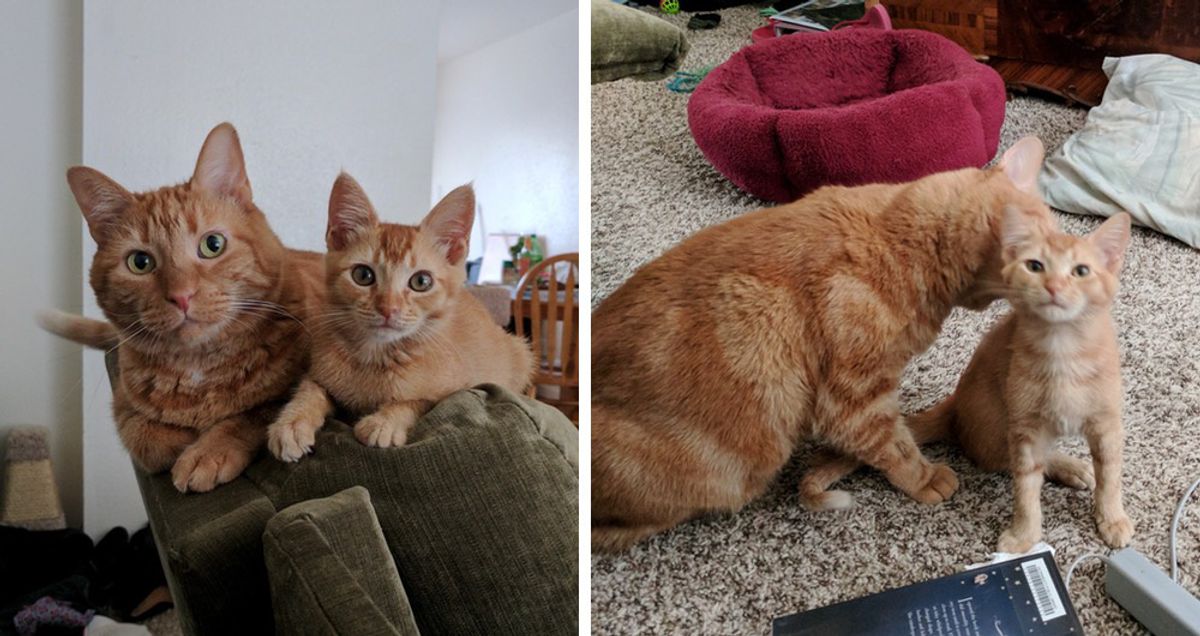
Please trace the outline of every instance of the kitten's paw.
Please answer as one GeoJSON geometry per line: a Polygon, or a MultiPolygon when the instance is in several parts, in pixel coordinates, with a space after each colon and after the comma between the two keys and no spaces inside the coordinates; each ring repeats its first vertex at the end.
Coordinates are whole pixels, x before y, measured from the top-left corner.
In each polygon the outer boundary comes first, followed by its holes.
{"type": "Polygon", "coordinates": [[[386,448],[403,446],[407,440],[407,433],[411,423],[395,416],[385,416],[381,414],[373,414],[363,418],[355,425],[354,430],[355,437],[364,445],[373,447],[386,448]]]}
{"type": "Polygon", "coordinates": [[[1105,519],[1097,519],[1097,525],[1099,533],[1104,542],[1112,548],[1121,548],[1128,545],[1133,535],[1135,528],[1131,519],[1125,514],[1105,519]]]}
{"type": "Polygon", "coordinates": [[[209,492],[217,486],[228,482],[239,476],[253,458],[244,448],[228,441],[207,443],[203,440],[185,450],[176,461],[171,471],[173,485],[181,492],[209,492]]]}
{"type": "Polygon", "coordinates": [[[1026,552],[1030,549],[1041,539],[1040,532],[1017,530],[1013,528],[1009,528],[1003,532],[997,544],[997,551],[1012,554],[1021,554],[1026,552]]]}
{"type": "Polygon", "coordinates": [[[920,503],[929,504],[935,504],[943,502],[955,493],[959,486],[959,482],[956,473],[948,466],[944,464],[932,464],[926,483],[910,495],[920,503]]]}
{"type": "Polygon", "coordinates": [[[319,424],[315,426],[311,423],[299,418],[286,420],[282,419],[272,424],[268,429],[268,448],[271,454],[278,459],[285,462],[295,462],[312,452],[315,441],[315,431],[319,428],[319,424]]]}
{"type": "Polygon", "coordinates": [[[854,507],[854,500],[852,495],[846,491],[838,490],[831,490],[811,495],[802,493],[800,498],[801,502],[805,509],[812,511],[842,510],[854,507]]]}

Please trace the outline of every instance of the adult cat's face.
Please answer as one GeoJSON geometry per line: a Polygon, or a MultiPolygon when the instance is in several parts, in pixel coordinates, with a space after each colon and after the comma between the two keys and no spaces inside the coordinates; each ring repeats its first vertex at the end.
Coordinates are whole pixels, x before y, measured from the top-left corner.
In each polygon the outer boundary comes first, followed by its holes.
{"type": "Polygon", "coordinates": [[[238,315],[261,311],[253,308],[273,289],[279,246],[261,214],[253,205],[235,130],[226,123],[212,130],[199,157],[195,173],[189,182],[144,193],[132,194],[94,169],[76,166],[67,173],[69,182],[98,246],[91,270],[91,282],[101,309],[132,343],[193,347],[209,343],[228,329],[243,325],[238,315]]]}
{"type": "Polygon", "coordinates": [[[1004,278],[1008,288],[1007,297],[1017,310],[1030,313],[1048,322],[1069,322],[1092,310],[1108,308],[1117,290],[1117,275],[1128,239],[1130,226],[1128,215],[1122,214],[1113,217],[1087,237],[1078,237],[1055,231],[1049,232],[1029,223],[1025,215],[1010,213],[1005,220],[1004,278]]]}
{"type": "Polygon", "coordinates": [[[331,196],[327,240],[326,272],[328,296],[327,312],[322,324],[338,331],[364,346],[384,345],[419,335],[443,316],[449,302],[463,285],[468,239],[474,215],[474,194],[469,186],[458,188],[446,196],[417,227],[380,223],[366,195],[352,177],[343,173],[335,183],[331,196]]]}

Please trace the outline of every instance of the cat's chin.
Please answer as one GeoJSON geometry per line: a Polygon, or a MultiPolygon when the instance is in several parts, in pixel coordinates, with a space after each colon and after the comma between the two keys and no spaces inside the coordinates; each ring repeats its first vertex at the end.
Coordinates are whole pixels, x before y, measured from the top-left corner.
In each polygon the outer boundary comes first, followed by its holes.
{"type": "Polygon", "coordinates": [[[1045,304],[1033,309],[1034,313],[1044,321],[1052,323],[1064,323],[1073,321],[1079,317],[1083,310],[1083,307],[1065,307],[1054,304],[1045,304]]]}
{"type": "Polygon", "coordinates": [[[378,344],[389,344],[397,342],[415,335],[419,329],[419,325],[401,327],[383,326],[371,328],[369,332],[369,338],[378,344]]]}
{"type": "Polygon", "coordinates": [[[224,322],[202,322],[194,320],[184,320],[171,333],[184,346],[192,347],[204,344],[212,340],[220,334],[224,325],[224,322]]]}

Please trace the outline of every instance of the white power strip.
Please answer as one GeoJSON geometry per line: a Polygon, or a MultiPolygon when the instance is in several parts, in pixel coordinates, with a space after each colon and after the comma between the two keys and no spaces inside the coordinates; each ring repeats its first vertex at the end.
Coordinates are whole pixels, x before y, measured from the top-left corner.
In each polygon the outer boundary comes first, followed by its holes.
{"type": "Polygon", "coordinates": [[[1158,636],[1172,636],[1177,635],[1200,636],[1200,601],[1131,547],[1114,552],[1108,559],[1105,577],[1105,587],[1108,594],[1146,628],[1158,636]]]}

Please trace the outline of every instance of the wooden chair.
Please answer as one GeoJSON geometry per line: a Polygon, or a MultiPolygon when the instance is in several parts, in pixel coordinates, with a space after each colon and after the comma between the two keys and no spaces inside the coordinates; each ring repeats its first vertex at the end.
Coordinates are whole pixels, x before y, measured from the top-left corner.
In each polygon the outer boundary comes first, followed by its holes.
{"type": "Polygon", "coordinates": [[[570,253],[551,257],[531,268],[519,282],[514,293],[513,302],[514,323],[516,334],[529,339],[536,366],[529,395],[558,408],[578,425],[578,302],[576,285],[578,277],[578,253],[570,253]],[[538,289],[538,279],[543,273],[548,280],[548,288],[538,289]],[[565,274],[565,282],[558,281],[560,273],[565,274]]]}

